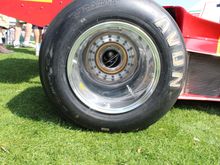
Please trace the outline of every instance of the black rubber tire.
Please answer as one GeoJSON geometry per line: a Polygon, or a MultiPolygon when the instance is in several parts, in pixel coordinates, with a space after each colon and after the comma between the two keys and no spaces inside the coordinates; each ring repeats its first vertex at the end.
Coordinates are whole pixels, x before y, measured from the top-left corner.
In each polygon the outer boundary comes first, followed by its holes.
{"type": "Polygon", "coordinates": [[[162,117],[173,105],[176,101],[180,93],[184,83],[187,61],[187,56],[182,36],[175,22],[165,10],[154,2],[150,0],[108,0],[76,0],[63,10],[55,19],[47,30],[42,46],[40,54],[40,76],[43,87],[50,100],[59,106],[59,110],[63,113],[65,117],[78,124],[83,127],[99,131],[122,132],[139,130],[148,127],[162,117]],[[71,48],[74,42],[80,34],[89,28],[97,24],[109,20],[122,20],[136,25],[140,27],[150,34],[156,44],[160,54],[161,66],[161,73],[159,82],[156,89],[148,100],[144,104],[133,110],[123,114],[113,115],[100,113],[91,109],[83,104],[74,94],[68,82],[67,75],[67,59],[71,48]]]}

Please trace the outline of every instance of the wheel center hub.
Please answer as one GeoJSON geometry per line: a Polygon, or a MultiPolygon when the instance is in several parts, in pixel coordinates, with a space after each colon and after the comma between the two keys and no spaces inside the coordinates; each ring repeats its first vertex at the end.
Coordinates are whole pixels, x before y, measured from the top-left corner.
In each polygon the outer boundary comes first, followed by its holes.
{"type": "Polygon", "coordinates": [[[84,61],[84,65],[87,71],[91,77],[91,81],[98,82],[109,87],[118,86],[123,85],[127,81],[132,78],[136,71],[138,64],[138,55],[135,46],[129,37],[125,35],[115,32],[103,32],[98,35],[91,40],[87,47],[84,61]]]}
{"type": "Polygon", "coordinates": [[[126,51],[120,44],[112,42],[108,42],[108,43],[103,44],[98,50],[96,54],[96,63],[99,69],[103,72],[107,74],[113,75],[117,74],[123,70],[126,67],[128,59],[128,55],[127,55],[126,51]]]}
{"type": "Polygon", "coordinates": [[[122,61],[121,56],[117,50],[111,49],[113,50],[109,49],[111,50],[107,50],[103,55],[101,61],[102,59],[102,62],[104,65],[105,66],[108,68],[117,68],[115,67],[119,66],[122,61]]]}

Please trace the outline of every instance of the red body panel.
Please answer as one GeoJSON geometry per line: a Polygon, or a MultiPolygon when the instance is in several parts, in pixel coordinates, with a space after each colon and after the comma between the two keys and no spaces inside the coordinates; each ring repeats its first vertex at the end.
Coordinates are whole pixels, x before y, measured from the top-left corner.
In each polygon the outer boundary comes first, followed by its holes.
{"type": "Polygon", "coordinates": [[[216,23],[196,17],[187,12],[186,10],[181,7],[165,7],[173,12],[173,16],[179,26],[185,40],[186,47],[188,51],[214,55],[220,57],[220,52],[218,49],[220,42],[220,24],[216,23]]]}
{"type": "Polygon", "coordinates": [[[201,95],[189,94],[186,93],[182,94],[179,98],[179,100],[192,100],[205,101],[209,101],[220,102],[220,97],[205,96],[201,95]]]}
{"type": "Polygon", "coordinates": [[[0,3],[0,13],[25,21],[31,23],[35,25],[42,26],[48,25],[61,10],[71,2],[74,0],[27,0],[29,1],[23,0],[1,0],[0,3]]]}
{"type": "MultiPolygon", "coordinates": [[[[201,19],[197,17],[193,16],[187,12],[181,7],[165,7],[167,10],[173,17],[176,21],[183,35],[185,41],[186,47],[188,52],[197,52],[202,56],[207,55],[218,56],[220,57],[220,24],[201,19]]],[[[61,10],[66,6],[74,0],[27,0],[0,0],[0,13],[31,23],[39,26],[43,26],[48,25],[61,10]]],[[[190,90],[186,89],[191,87],[186,85],[182,94],[179,99],[196,100],[216,101],[220,101],[220,91],[218,96],[210,96],[200,95],[193,93],[187,92],[190,90]]],[[[220,67],[212,66],[218,71],[220,67]]],[[[220,90],[220,83],[219,85],[217,90],[220,90]]],[[[218,57],[216,60],[220,60],[218,57]]],[[[218,81],[220,77],[217,77],[218,81]]],[[[193,81],[192,84],[193,87],[193,81]]]]}

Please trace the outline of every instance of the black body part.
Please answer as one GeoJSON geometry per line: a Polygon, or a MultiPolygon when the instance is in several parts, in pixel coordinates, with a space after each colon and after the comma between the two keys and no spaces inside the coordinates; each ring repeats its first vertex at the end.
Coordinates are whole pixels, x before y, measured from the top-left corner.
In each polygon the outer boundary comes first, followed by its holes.
{"type": "Polygon", "coordinates": [[[195,53],[190,53],[190,55],[188,73],[185,89],[185,93],[200,95],[204,96],[219,97],[220,95],[220,73],[219,69],[220,65],[220,61],[218,57],[213,57],[215,56],[201,54],[195,53]]]}

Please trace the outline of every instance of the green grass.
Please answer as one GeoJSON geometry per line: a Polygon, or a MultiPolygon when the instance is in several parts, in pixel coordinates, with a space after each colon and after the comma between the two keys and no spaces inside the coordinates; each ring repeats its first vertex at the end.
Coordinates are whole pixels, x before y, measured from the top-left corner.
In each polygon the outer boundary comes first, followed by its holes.
{"type": "Polygon", "coordinates": [[[138,132],[112,134],[95,132],[82,129],[70,123],[64,122],[55,112],[56,107],[50,104],[42,89],[38,74],[38,60],[31,49],[18,49],[13,55],[0,55],[0,165],[25,164],[31,165],[34,164],[75,164],[80,165],[107,164],[120,165],[127,164],[131,165],[148,164],[167,164],[220,165],[220,103],[184,102],[178,102],[175,106],[164,118],[148,129],[138,132]]]}

